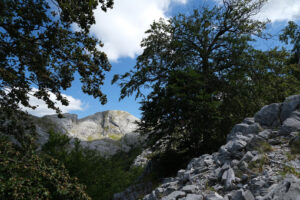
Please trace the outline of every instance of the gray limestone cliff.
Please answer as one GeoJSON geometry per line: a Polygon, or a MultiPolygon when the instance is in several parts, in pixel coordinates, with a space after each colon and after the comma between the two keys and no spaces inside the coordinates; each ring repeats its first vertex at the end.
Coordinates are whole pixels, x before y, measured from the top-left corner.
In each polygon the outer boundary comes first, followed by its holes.
{"type": "MultiPolygon", "coordinates": [[[[156,200],[160,199],[165,200],[300,200],[300,95],[296,95],[287,98],[283,103],[278,103],[265,106],[255,114],[254,118],[247,118],[239,124],[235,125],[227,137],[227,143],[220,147],[219,151],[210,155],[206,154],[191,160],[187,167],[178,171],[177,176],[165,179],[163,183],[143,198],[145,200],[156,200]]],[[[114,200],[135,200],[140,194],[132,187],[121,193],[115,194],[114,200]]]]}
{"type": "Polygon", "coordinates": [[[37,117],[33,117],[34,124],[36,125],[37,132],[39,136],[39,143],[42,145],[48,141],[48,131],[52,129],[57,132],[68,135],[73,141],[75,138],[80,139],[81,145],[90,149],[94,149],[106,156],[110,156],[120,151],[129,151],[132,147],[141,144],[144,139],[136,132],[137,126],[136,122],[140,121],[139,119],[124,111],[112,110],[110,111],[99,112],[87,117],[80,119],[74,114],[63,114],[63,118],[60,118],[56,115],[50,115],[39,118],[37,117]]]}

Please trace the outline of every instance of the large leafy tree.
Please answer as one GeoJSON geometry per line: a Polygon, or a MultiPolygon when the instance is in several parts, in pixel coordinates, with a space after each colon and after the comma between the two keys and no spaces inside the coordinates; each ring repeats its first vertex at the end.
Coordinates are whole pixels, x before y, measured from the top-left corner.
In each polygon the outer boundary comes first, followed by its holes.
{"type": "Polygon", "coordinates": [[[262,36],[262,32],[266,23],[251,19],[251,16],[256,15],[266,0],[244,0],[240,1],[234,0],[224,0],[222,6],[206,7],[194,11],[192,15],[188,16],[181,14],[172,18],[166,22],[162,20],[152,24],[151,29],[147,31],[148,35],[142,42],[142,47],[144,47],[144,53],[137,58],[137,63],[134,70],[119,77],[115,76],[115,81],[121,79],[120,85],[122,88],[121,99],[136,92],[137,97],[142,96],[141,87],[154,87],[153,92],[148,95],[142,103],[143,116],[141,126],[148,128],[148,124],[154,127],[161,125],[167,122],[169,124],[163,130],[164,134],[173,134],[173,130],[169,127],[177,127],[184,128],[189,125],[188,131],[199,134],[199,138],[203,138],[207,145],[210,138],[209,134],[213,131],[213,125],[218,118],[213,116],[218,107],[217,103],[224,95],[224,87],[228,81],[226,77],[231,71],[241,69],[242,60],[239,58],[246,52],[252,50],[248,42],[252,40],[252,35],[262,36]],[[153,112],[151,111],[159,105],[164,109],[165,114],[161,116],[161,112],[153,112]],[[185,79],[186,84],[182,84],[181,78],[185,79]],[[174,105],[169,106],[168,102],[174,102],[174,105]],[[149,113],[155,114],[148,118],[149,113]],[[167,97],[165,102],[160,100],[167,97]],[[180,116],[173,120],[176,115],[180,116]],[[189,105],[188,109],[184,108],[189,105]],[[182,98],[183,94],[187,94],[182,98]]]}
{"type": "Polygon", "coordinates": [[[32,119],[19,110],[19,106],[34,107],[29,102],[29,94],[45,101],[49,108],[54,109],[59,113],[59,109],[50,98],[49,92],[55,93],[56,97],[64,106],[69,102],[62,96],[61,91],[70,87],[76,72],[80,75],[83,92],[98,98],[102,104],[106,103],[106,96],[99,90],[103,83],[105,71],[109,71],[111,67],[105,54],[97,49],[103,45],[100,41],[90,35],[89,31],[91,26],[96,22],[92,11],[100,6],[103,11],[113,7],[113,0],[90,0],[86,1],[68,0],[0,0],[0,131],[0,199],[91,199],[84,191],[84,186],[78,183],[78,179],[70,177],[68,170],[58,161],[49,156],[36,152],[35,139],[31,136],[35,133],[32,119]],[[2,138],[3,135],[8,135],[10,140],[2,138]]]}
{"type": "Polygon", "coordinates": [[[121,99],[135,93],[136,97],[144,97],[141,108],[142,112],[141,129],[145,132],[151,131],[156,139],[171,134],[172,142],[181,144],[175,145],[177,149],[192,148],[195,154],[203,153],[216,149],[224,140],[232,125],[247,116],[252,116],[255,111],[267,103],[282,100],[286,95],[297,91],[297,81],[291,72],[297,69],[286,62],[289,56],[288,52],[275,49],[264,52],[256,49],[251,45],[255,37],[265,37],[263,32],[267,22],[258,21],[253,19],[267,0],[224,0],[222,6],[205,7],[195,10],[193,14],[188,16],[180,14],[167,21],[161,20],[152,24],[151,28],[147,31],[148,35],[142,42],[143,52],[137,59],[137,63],[134,70],[122,75],[116,75],[113,82],[119,81],[121,88],[121,99]],[[142,92],[144,88],[154,88],[146,97],[142,92]]]}
{"type": "Polygon", "coordinates": [[[109,71],[111,67],[105,54],[98,50],[98,46],[104,45],[89,34],[90,26],[96,22],[92,11],[99,5],[103,11],[113,7],[113,0],[66,1],[62,0],[0,0],[0,104],[1,108],[6,107],[17,109],[20,104],[27,107],[33,107],[29,103],[29,94],[45,101],[49,107],[59,112],[58,108],[55,104],[49,97],[49,92],[54,93],[58,101],[62,102],[63,105],[68,105],[68,101],[61,95],[61,91],[69,88],[74,77],[74,73],[78,72],[81,77],[82,87],[83,92],[92,95],[100,100],[102,104],[106,103],[106,97],[99,88],[103,83],[105,71],[109,71]],[[31,91],[34,86],[37,90],[31,91]]]}
{"type": "Polygon", "coordinates": [[[193,15],[188,16],[181,14],[172,18],[167,21],[161,20],[152,24],[150,29],[147,31],[148,37],[143,40],[141,45],[144,49],[143,53],[137,59],[137,63],[134,70],[120,76],[116,75],[114,81],[121,79],[120,85],[122,88],[121,95],[121,99],[136,92],[136,97],[142,96],[141,87],[152,87],[154,86],[161,87],[166,84],[168,75],[170,71],[179,69],[192,68],[205,74],[207,81],[215,81],[218,75],[239,64],[240,59],[236,60],[247,47],[252,35],[261,35],[266,23],[250,19],[258,12],[266,0],[244,0],[240,1],[234,0],[224,0],[224,6],[205,7],[194,11],[193,15]]]}
{"type": "MultiPolygon", "coordinates": [[[[220,116],[218,109],[219,103],[216,98],[212,98],[212,93],[207,93],[205,90],[204,75],[190,68],[189,69],[173,71],[169,73],[168,82],[164,88],[155,88],[153,92],[150,93],[147,100],[141,102],[142,118],[140,125],[143,132],[149,132],[154,126],[155,134],[153,134],[151,139],[155,141],[167,134],[172,135],[169,139],[169,145],[175,145],[180,149],[187,149],[189,151],[200,151],[203,145],[201,145],[202,141],[205,140],[207,146],[213,133],[213,131],[220,116]]],[[[217,92],[213,94],[217,95],[217,92]]]]}

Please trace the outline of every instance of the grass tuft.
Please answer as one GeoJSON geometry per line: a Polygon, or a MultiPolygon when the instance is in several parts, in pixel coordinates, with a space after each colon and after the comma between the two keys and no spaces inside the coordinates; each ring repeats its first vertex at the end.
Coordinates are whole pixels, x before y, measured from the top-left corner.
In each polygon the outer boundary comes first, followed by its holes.
{"type": "Polygon", "coordinates": [[[300,178],[300,172],[296,171],[296,169],[294,167],[288,166],[285,165],[283,169],[280,173],[282,176],[286,176],[288,174],[292,174],[299,178],[300,178]]]}
{"type": "Polygon", "coordinates": [[[288,161],[294,160],[296,157],[296,155],[290,152],[287,152],[286,154],[288,161]]]}
{"type": "Polygon", "coordinates": [[[290,145],[292,155],[293,154],[300,154],[300,139],[299,139],[295,141],[290,145]]]}
{"type": "Polygon", "coordinates": [[[118,134],[114,134],[110,133],[112,134],[108,134],[108,137],[113,140],[117,141],[121,139],[123,136],[124,135],[118,134]]]}

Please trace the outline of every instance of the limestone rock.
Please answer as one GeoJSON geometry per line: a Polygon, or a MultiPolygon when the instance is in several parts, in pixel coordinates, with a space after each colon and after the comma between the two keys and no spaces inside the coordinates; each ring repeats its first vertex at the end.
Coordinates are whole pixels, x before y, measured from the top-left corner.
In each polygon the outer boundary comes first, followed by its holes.
{"type": "Polygon", "coordinates": [[[248,162],[252,160],[254,156],[253,155],[250,151],[247,151],[246,154],[245,153],[241,160],[241,162],[245,161],[248,162]]]}
{"type": "Polygon", "coordinates": [[[71,133],[70,134],[83,140],[91,140],[100,139],[104,137],[108,137],[114,135],[123,135],[134,132],[137,128],[137,124],[134,123],[140,120],[126,112],[122,111],[112,110],[114,111],[108,111],[96,113],[93,115],[78,120],[76,124],[74,124],[72,128],[67,130],[71,133]]]}
{"type": "Polygon", "coordinates": [[[227,136],[227,142],[235,138],[239,135],[243,135],[246,136],[250,134],[256,134],[261,131],[263,130],[261,126],[257,123],[251,124],[250,125],[246,123],[242,123],[235,125],[231,131],[227,136]]]}
{"type": "Polygon", "coordinates": [[[40,121],[44,121],[44,124],[43,122],[39,123],[38,125],[44,126],[42,125],[49,125],[51,129],[52,128],[51,125],[54,126],[62,132],[65,132],[73,128],[74,124],[76,124],[78,120],[78,116],[76,114],[72,114],[67,113],[63,114],[63,118],[58,118],[58,115],[47,115],[40,118],[42,120],[40,121]]]}
{"type": "Polygon", "coordinates": [[[196,193],[196,192],[198,189],[199,188],[195,185],[187,185],[185,186],[180,190],[183,191],[186,193],[196,193]]]}
{"type": "Polygon", "coordinates": [[[282,104],[280,103],[272,103],[274,104],[264,106],[260,111],[256,113],[254,117],[255,121],[256,122],[263,126],[272,127],[276,127],[280,125],[280,113],[282,104]]]}
{"type": "Polygon", "coordinates": [[[250,117],[246,118],[245,118],[242,123],[247,123],[245,124],[251,125],[255,123],[255,121],[254,117],[250,118],[250,117]]]}
{"type": "Polygon", "coordinates": [[[176,177],[165,179],[164,183],[143,198],[146,200],[159,200],[163,199],[190,200],[204,199],[205,200],[300,200],[300,153],[293,154],[292,149],[299,144],[300,120],[300,95],[287,98],[284,103],[273,104],[266,106],[255,115],[255,120],[252,118],[246,118],[242,123],[235,125],[227,137],[227,143],[219,148],[219,151],[212,154],[205,154],[191,160],[186,169],[179,170],[176,177]]]}
{"type": "Polygon", "coordinates": [[[300,179],[292,175],[290,175],[288,176],[278,184],[275,185],[275,187],[272,187],[270,192],[262,199],[265,200],[271,199],[282,200],[300,200],[300,179]]]}
{"type": "Polygon", "coordinates": [[[295,136],[289,141],[289,145],[291,146],[295,145],[295,146],[299,144],[300,144],[300,135],[296,136],[295,136]]]}
{"type": "Polygon", "coordinates": [[[273,132],[269,129],[267,129],[265,130],[261,132],[260,131],[258,135],[263,138],[265,139],[269,139],[271,137],[272,133],[273,132]]]}
{"type": "Polygon", "coordinates": [[[300,95],[296,95],[288,97],[287,97],[283,103],[281,110],[281,112],[280,117],[281,121],[285,121],[291,114],[294,111],[298,108],[299,108],[300,102],[300,95]]]}
{"type": "Polygon", "coordinates": [[[215,192],[213,192],[209,193],[209,194],[205,196],[204,200],[224,200],[224,198],[222,196],[215,192]]]}
{"type": "Polygon", "coordinates": [[[152,152],[148,147],[147,149],[143,150],[143,152],[135,158],[133,165],[133,166],[137,167],[141,166],[139,167],[143,167],[147,165],[149,161],[149,157],[152,152]]]}
{"type": "Polygon", "coordinates": [[[227,189],[227,190],[232,188],[233,184],[233,182],[235,179],[235,174],[232,168],[230,168],[224,172],[222,176],[222,180],[225,184],[225,189],[227,189]]]}
{"type": "Polygon", "coordinates": [[[181,197],[185,197],[186,193],[181,191],[175,191],[173,192],[167,196],[162,198],[162,200],[176,200],[181,197]]]}
{"type": "Polygon", "coordinates": [[[52,129],[57,132],[68,135],[73,140],[76,138],[80,140],[82,146],[91,149],[95,149],[105,156],[110,156],[120,151],[129,151],[134,146],[141,144],[146,139],[136,132],[138,119],[132,115],[124,111],[112,110],[113,111],[108,111],[96,113],[93,115],[80,119],[74,114],[63,114],[63,118],[60,118],[56,115],[50,115],[40,118],[36,118],[34,122],[36,125],[39,136],[38,142],[42,145],[47,142],[49,129],[52,129]]]}
{"type": "Polygon", "coordinates": [[[241,189],[237,191],[234,191],[232,195],[231,200],[255,200],[255,199],[252,193],[248,190],[244,191],[245,190],[241,189]]]}
{"type": "Polygon", "coordinates": [[[300,131],[300,113],[299,111],[295,111],[291,113],[290,117],[286,119],[283,123],[282,128],[281,126],[280,133],[283,134],[289,134],[291,132],[296,132],[300,131]]]}
{"type": "Polygon", "coordinates": [[[186,197],[181,199],[182,200],[203,200],[203,196],[202,195],[192,194],[188,194],[186,197]]]}
{"type": "Polygon", "coordinates": [[[228,151],[234,154],[240,151],[244,148],[245,148],[247,144],[248,143],[242,140],[236,139],[234,140],[232,140],[228,142],[225,146],[225,147],[227,150],[228,151]]]}

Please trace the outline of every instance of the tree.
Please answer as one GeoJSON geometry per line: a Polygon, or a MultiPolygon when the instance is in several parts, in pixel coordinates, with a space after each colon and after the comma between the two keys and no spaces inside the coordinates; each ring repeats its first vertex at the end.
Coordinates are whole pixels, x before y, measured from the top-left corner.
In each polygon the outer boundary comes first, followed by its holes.
{"type": "Polygon", "coordinates": [[[77,177],[79,182],[86,186],[85,192],[93,199],[109,200],[113,199],[113,194],[123,191],[132,184],[140,177],[143,170],[142,168],[132,166],[136,157],[141,153],[142,149],[140,148],[135,148],[127,152],[120,152],[113,156],[108,158],[101,155],[98,151],[85,148],[80,145],[80,141],[78,140],[73,143],[74,148],[70,149],[69,146],[71,145],[70,138],[66,135],[49,130],[49,140],[42,146],[42,152],[49,155],[63,163],[71,177],[77,177]]]}
{"type": "Polygon", "coordinates": [[[282,33],[280,36],[280,40],[285,43],[287,44],[291,44],[293,46],[291,50],[291,51],[293,55],[291,58],[290,62],[293,64],[297,63],[299,68],[300,68],[300,28],[295,22],[291,21],[289,21],[288,25],[284,28],[282,33]]]}
{"type": "Polygon", "coordinates": [[[34,108],[29,102],[29,94],[45,101],[49,108],[54,109],[59,113],[61,112],[50,97],[49,92],[55,93],[57,100],[64,105],[68,105],[67,99],[62,96],[61,91],[70,87],[74,78],[74,73],[79,72],[83,92],[98,98],[103,105],[107,100],[100,88],[103,84],[105,70],[109,71],[111,67],[105,54],[97,48],[104,45],[89,34],[89,29],[95,22],[93,11],[99,5],[103,11],[113,7],[113,0],[91,0],[87,1],[67,0],[0,0],[0,131],[0,199],[91,199],[84,191],[84,186],[78,183],[78,179],[70,176],[68,170],[58,161],[49,156],[36,151],[35,138],[33,137],[35,132],[32,119],[19,109],[19,105],[34,108]],[[4,139],[2,135],[7,135],[10,139],[4,139]]]}
{"type": "Polygon", "coordinates": [[[113,0],[66,1],[60,0],[52,0],[48,1],[40,0],[1,0],[0,6],[0,108],[9,107],[13,109],[18,109],[20,104],[24,106],[34,108],[29,102],[29,94],[45,101],[49,108],[54,109],[59,112],[61,111],[49,97],[49,92],[55,93],[57,100],[64,105],[68,105],[68,100],[61,95],[61,90],[65,90],[70,87],[74,77],[74,73],[78,72],[81,77],[82,87],[83,92],[100,99],[102,104],[106,103],[106,97],[99,88],[103,85],[104,71],[109,71],[111,67],[105,54],[98,50],[98,46],[104,45],[95,38],[89,35],[89,28],[96,22],[92,11],[99,5],[103,11],[113,7],[113,0]],[[29,93],[34,86],[37,89],[29,93]]]}
{"type": "MultiPolygon", "coordinates": [[[[262,32],[266,23],[251,19],[261,8],[266,0],[245,0],[241,1],[231,0],[223,0],[224,6],[204,7],[199,10],[195,10],[193,14],[189,16],[181,14],[172,18],[167,22],[161,20],[152,24],[151,29],[147,31],[148,35],[142,42],[142,47],[144,47],[144,53],[137,58],[136,70],[125,74],[120,77],[116,75],[114,82],[121,79],[120,86],[122,87],[121,94],[121,99],[136,92],[136,97],[142,96],[141,87],[150,87],[154,88],[153,92],[148,96],[142,104],[143,115],[142,119],[143,123],[142,126],[147,126],[148,122],[150,118],[146,116],[154,102],[159,102],[154,107],[158,105],[167,108],[168,100],[162,102],[153,98],[154,96],[161,99],[167,96],[156,92],[164,91],[167,95],[169,89],[179,87],[180,94],[173,95],[174,102],[182,102],[175,105],[174,109],[180,110],[178,114],[182,117],[184,113],[191,116],[191,120],[195,116],[201,116],[203,111],[206,109],[206,115],[207,120],[214,118],[210,111],[216,111],[216,106],[215,102],[223,98],[224,92],[224,87],[228,84],[225,78],[231,71],[241,69],[242,60],[239,57],[252,49],[248,41],[253,41],[252,35],[262,36],[262,32]],[[179,81],[173,86],[174,82],[172,77],[174,73],[182,73],[185,69],[189,69],[187,80],[190,78],[195,83],[188,83],[193,87],[188,87],[191,91],[187,90],[188,95],[183,100],[180,95],[185,93],[185,86],[179,81]],[[185,113],[186,100],[191,102],[189,110],[194,112],[185,113]],[[201,105],[201,110],[196,109],[196,105],[201,105]],[[193,72],[197,78],[191,78],[193,72]],[[197,97],[191,100],[189,95],[197,97]],[[194,87],[198,89],[197,91],[191,89],[194,87]],[[197,82],[198,79],[202,80],[197,82]]],[[[198,118],[194,118],[192,130],[198,130],[199,138],[203,138],[204,135],[205,123],[214,123],[205,121],[204,117],[201,123],[197,122],[198,118]]],[[[176,124],[173,118],[175,113],[168,109],[166,121],[171,120],[176,124]]],[[[158,125],[162,122],[160,111],[156,116],[152,116],[158,125]]],[[[184,120],[176,126],[184,127],[192,122],[189,120],[184,120]]],[[[204,137],[206,142],[208,143],[209,137],[204,137]]]]}
{"type": "Polygon", "coordinates": [[[120,84],[122,88],[121,95],[121,99],[136,92],[136,97],[144,96],[141,92],[141,87],[161,87],[165,84],[169,71],[191,67],[206,74],[209,79],[215,77],[217,78],[215,73],[221,74],[234,65],[233,61],[249,46],[247,42],[252,41],[251,35],[261,35],[266,23],[250,19],[250,17],[256,14],[260,9],[266,0],[244,0],[240,1],[234,0],[224,0],[224,6],[204,7],[199,10],[195,10],[191,16],[186,16],[182,14],[172,18],[166,22],[162,20],[155,22],[151,25],[151,29],[147,31],[148,37],[143,40],[141,45],[144,49],[143,53],[137,59],[137,63],[134,70],[121,76],[116,75],[113,83],[119,80],[123,80],[120,84]]]}
{"type": "Polygon", "coordinates": [[[226,139],[226,135],[234,124],[246,117],[251,116],[263,105],[281,100],[287,95],[299,89],[298,82],[290,72],[295,70],[286,63],[286,59],[289,55],[287,51],[275,49],[267,51],[256,50],[250,43],[254,41],[254,36],[266,38],[263,32],[267,22],[261,22],[253,19],[254,15],[258,13],[266,0],[224,0],[222,6],[205,7],[194,11],[193,15],[188,16],[181,14],[167,21],[161,20],[152,24],[147,37],[142,41],[143,53],[137,59],[135,69],[125,74],[115,76],[113,83],[118,81],[121,88],[121,99],[135,93],[137,97],[143,97],[141,109],[143,113],[140,126],[145,133],[151,131],[156,139],[167,135],[171,136],[171,142],[176,143],[175,148],[179,151],[189,148],[192,155],[209,152],[217,149],[226,139]],[[153,89],[146,97],[142,92],[143,87],[153,89]]]}
{"type": "MultiPolygon", "coordinates": [[[[179,141],[178,145],[180,145],[179,149],[188,149],[190,152],[193,151],[199,152],[203,146],[201,144],[204,139],[208,145],[210,136],[212,135],[212,131],[215,127],[220,114],[218,110],[219,104],[217,98],[213,98],[211,93],[209,94],[205,92],[204,78],[202,74],[192,69],[186,69],[182,71],[180,70],[170,72],[166,86],[163,88],[155,88],[154,91],[149,94],[148,99],[141,102],[142,118],[140,125],[142,132],[147,132],[149,128],[154,127],[156,134],[152,135],[154,141],[156,141],[167,133],[172,134],[169,145],[173,145],[179,141]]],[[[217,92],[214,94],[217,96],[217,92]]]]}

